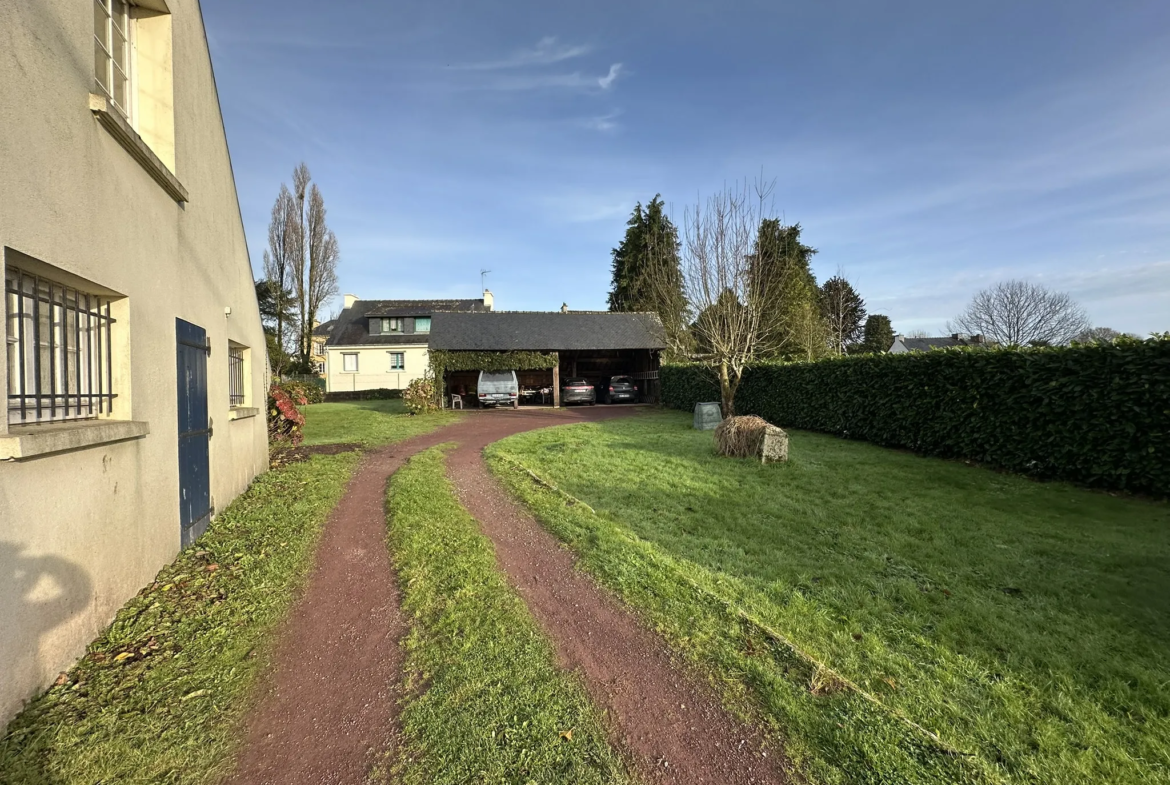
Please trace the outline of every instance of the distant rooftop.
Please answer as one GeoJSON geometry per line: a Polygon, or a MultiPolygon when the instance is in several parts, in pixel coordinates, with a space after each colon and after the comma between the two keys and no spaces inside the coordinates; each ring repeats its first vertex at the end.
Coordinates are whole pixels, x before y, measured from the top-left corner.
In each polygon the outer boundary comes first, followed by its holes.
{"type": "Polygon", "coordinates": [[[432,349],[459,351],[547,351],[649,349],[662,349],[666,347],[663,328],[658,315],[653,313],[619,313],[604,311],[588,312],[584,311],[550,312],[437,312],[433,315],[429,345],[432,349]]]}

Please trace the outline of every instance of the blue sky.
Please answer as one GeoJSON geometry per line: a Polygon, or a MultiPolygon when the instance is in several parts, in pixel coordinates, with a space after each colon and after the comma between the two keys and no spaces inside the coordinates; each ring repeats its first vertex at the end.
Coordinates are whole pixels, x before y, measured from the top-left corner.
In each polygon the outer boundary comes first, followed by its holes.
{"type": "Polygon", "coordinates": [[[430,0],[424,3],[202,0],[253,265],[259,270],[272,200],[299,160],[307,162],[324,195],[342,250],[341,289],[368,298],[477,296],[483,268],[500,309],[605,308],[612,249],[634,204],[661,193],[680,223],[685,206],[730,182],[763,173],[776,181],[776,210],[819,250],[814,267],[820,281],[842,270],[875,312],[890,314],[896,330],[939,332],[980,287],[1016,276],[1068,291],[1088,309],[1095,324],[1140,333],[1170,330],[1170,3],[1160,0],[942,3],[938,2],[694,3],[688,0],[568,3],[430,0]]]}

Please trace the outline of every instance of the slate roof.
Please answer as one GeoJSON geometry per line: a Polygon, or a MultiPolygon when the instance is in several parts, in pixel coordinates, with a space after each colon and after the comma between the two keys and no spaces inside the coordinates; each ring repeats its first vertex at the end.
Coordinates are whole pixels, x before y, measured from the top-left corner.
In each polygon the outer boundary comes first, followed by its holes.
{"type": "Polygon", "coordinates": [[[401,334],[382,334],[370,335],[368,319],[374,317],[408,317],[429,316],[441,310],[450,311],[487,311],[482,299],[461,300],[451,299],[436,300],[358,300],[349,308],[343,310],[330,334],[326,346],[395,345],[414,345],[427,343],[428,337],[427,333],[401,334]]]}
{"type": "Polygon", "coordinates": [[[335,319],[333,320],[329,320],[316,326],[312,331],[312,335],[318,337],[329,336],[333,328],[339,321],[335,319]]]}
{"type": "Polygon", "coordinates": [[[431,349],[462,351],[545,351],[648,349],[662,349],[666,347],[662,325],[656,313],[571,312],[493,312],[438,313],[433,314],[429,345],[431,349]]]}
{"type": "Polygon", "coordinates": [[[896,337],[908,351],[926,351],[956,347],[969,346],[991,347],[997,344],[983,340],[976,340],[973,336],[959,337],[953,335],[949,336],[916,338],[904,337],[896,337]]]}

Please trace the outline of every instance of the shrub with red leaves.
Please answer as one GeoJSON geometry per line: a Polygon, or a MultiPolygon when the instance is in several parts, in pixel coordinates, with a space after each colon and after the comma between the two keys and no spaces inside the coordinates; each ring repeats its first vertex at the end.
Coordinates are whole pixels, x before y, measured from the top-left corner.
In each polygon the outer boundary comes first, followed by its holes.
{"type": "Polygon", "coordinates": [[[267,416],[270,452],[277,452],[298,446],[303,439],[304,415],[297,409],[298,401],[302,405],[307,403],[303,395],[291,395],[278,384],[273,384],[269,392],[267,416]]]}

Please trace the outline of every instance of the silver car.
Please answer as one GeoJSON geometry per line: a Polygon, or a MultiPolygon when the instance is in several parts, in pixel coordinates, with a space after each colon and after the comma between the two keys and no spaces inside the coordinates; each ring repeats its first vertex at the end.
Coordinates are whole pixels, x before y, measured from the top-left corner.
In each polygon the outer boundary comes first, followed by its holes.
{"type": "Polygon", "coordinates": [[[518,379],[515,371],[494,372],[481,371],[479,377],[477,388],[477,398],[481,407],[503,406],[519,407],[519,388],[518,379]]]}

